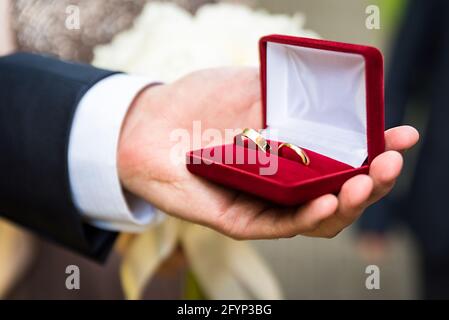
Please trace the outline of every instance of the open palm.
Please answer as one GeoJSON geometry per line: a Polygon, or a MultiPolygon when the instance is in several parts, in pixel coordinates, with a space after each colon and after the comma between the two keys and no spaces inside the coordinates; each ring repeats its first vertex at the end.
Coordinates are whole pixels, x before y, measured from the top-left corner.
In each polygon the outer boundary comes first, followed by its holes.
{"type": "Polygon", "coordinates": [[[387,150],[373,161],[369,175],[356,176],[345,183],[338,195],[325,195],[296,208],[279,207],[257,198],[221,187],[189,173],[184,165],[171,161],[171,149],[180,142],[171,141],[170,136],[174,130],[184,129],[192,134],[194,121],[201,121],[202,130],[212,128],[221,130],[238,128],[259,128],[263,125],[258,72],[251,68],[222,68],[196,72],[172,84],[152,87],[141,93],[134,103],[123,126],[119,149],[119,174],[125,188],[146,200],[170,215],[207,226],[236,239],[263,239],[292,237],[300,234],[317,237],[333,237],[357,219],[367,206],[380,199],[390,191],[402,169],[402,157],[399,152],[412,147],[418,140],[418,132],[410,127],[399,127],[386,132],[387,150]]]}

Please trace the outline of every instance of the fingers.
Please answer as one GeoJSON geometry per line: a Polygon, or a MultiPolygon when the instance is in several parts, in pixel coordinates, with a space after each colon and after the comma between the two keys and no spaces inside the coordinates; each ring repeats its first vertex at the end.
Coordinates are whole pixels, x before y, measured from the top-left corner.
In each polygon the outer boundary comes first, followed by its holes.
{"type": "Polygon", "coordinates": [[[307,233],[308,236],[332,238],[355,221],[369,205],[379,200],[387,194],[392,188],[401,171],[403,163],[402,157],[397,151],[389,151],[380,155],[372,162],[369,176],[365,175],[357,176],[347,181],[343,186],[338,197],[339,203],[338,209],[335,215],[324,221],[316,230],[311,233],[307,233]]]}
{"type": "MultiPolygon", "coordinates": [[[[262,211],[255,215],[251,214],[253,218],[244,222],[244,228],[241,224],[233,224],[234,228],[221,231],[237,239],[262,239],[287,238],[302,234],[308,236],[330,238],[334,237],[358,218],[367,206],[383,197],[390,191],[401,171],[403,162],[401,155],[395,151],[388,151],[378,157],[372,162],[370,175],[359,175],[349,180],[343,185],[338,197],[331,195],[325,195],[310,202],[296,211],[289,209],[270,209],[262,211]]],[[[240,223],[249,211],[249,206],[238,206],[246,209],[236,214],[228,215],[234,217],[239,216],[240,223]]]]}
{"type": "MultiPolygon", "coordinates": [[[[234,222],[230,224],[231,228],[225,228],[220,231],[233,238],[241,240],[258,239],[267,239],[290,238],[300,234],[313,231],[324,221],[335,213],[338,205],[338,199],[333,195],[325,195],[310,202],[304,206],[298,209],[286,208],[281,209],[272,207],[255,213],[249,211],[248,205],[245,211],[228,213],[225,216],[230,217],[239,216],[239,223],[234,222]]],[[[223,226],[230,225],[224,222],[223,226]]]]}
{"type": "Polygon", "coordinates": [[[336,216],[341,223],[341,229],[345,228],[356,220],[364,209],[374,189],[374,183],[372,177],[365,175],[359,175],[347,181],[343,186],[338,196],[339,202],[339,207],[336,216]]]}
{"type": "Polygon", "coordinates": [[[390,129],[385,132],[385,136],[386,150],[404,151],[412,147],[418,142],[419,138],[419,132],[414,128],[410,126],[402,126],[390,129]]]}
{"type": "Polygon", "coordinates": [[[336,196],[328,194],[314,200],[310,202],[303,207],[296,211],[296,213],[292,216],[290,221],[286,220],[279,223],[277,227],[286,232],[285,237],[291,237],[316,230],[322,223],[334,215],[338,207],[338,200],[336,196]]]}
{"type": "Polygon", "coordinates": [[[310,236],[332,238],[355,221],[369,205],[379,200],[387,194],[392,188],[401,171],[403,162],[402,157],[397,151],[389,151],[380,155],[372,162],[369,176],[365,175],[357,176],[347,181],[343,186],[338,196],[339,204],[336,214],[322,223],[310,236]]]}
{"type": "Polygon", "coordinates": [[[379,156],[372,161],[370,168],[370,175],[373,180],[374,184],[374,190],[369,200],[367,206],[379,200],[385,196],[389,192],[390,192],[394,185],[396,180],[399,176],[403,166],[403,159],[401,154],[396,151],[387,151],[379,156]]]}
{"type": "Polygon", "coordinates": [[[402,169],[403,159],[399,151],[407,150],[417,143],[419,139],[419,134],[417,130],[409,126],[403,126],[388,130],[385,134],[386,146],[387,151],[379,156],[371,163],[369,175],[359,175],[347,181],[343,186],[337,198],[332,195],[325,195],[310,202],[296,211],[292,209],[277,209],[271,208],[260,211],[260,204],[257,213],[248,214],[248,210],[237,214],[242,218],[246,213],[249,217],[243,227],[240,223],[238,228],[233,228],[221,231],[237,239],[267,239],[292,237],[301,234],[308,236],[332,238],[355,221],[359,217],[366,207],[384,197],[392,188],[402,169]]]}
{"type": "Polygon", "coordinates": [[[312,237],[317,237],[332,238],[339,234],[344,229],[356,220],[360,216],[364,209],[373,190],[374,184],[372,179],[366,175],[359,175],[349,180],[343,185],[338,197],[338,210],[331,216],[326,219],[313,231],[305,233],[304,235],[312,237]]]}

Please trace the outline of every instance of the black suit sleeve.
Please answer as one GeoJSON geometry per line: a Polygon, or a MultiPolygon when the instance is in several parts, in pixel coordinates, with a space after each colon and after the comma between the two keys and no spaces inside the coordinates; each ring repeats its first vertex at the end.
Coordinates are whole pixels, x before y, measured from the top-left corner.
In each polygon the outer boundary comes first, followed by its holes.
{"type": "Polygon", "coordinates": [[[74,113],[81,97],[94,84],[113,73],[86,65],[64,62],[48,57],[23,53],[0,58],[0,215],[70,249],[97,260],[104,260],[113,244],[116,234],[100,230],[83,223],[80,214],[74,206],[69,183],[68,164],[68,143],[74,113]]]}

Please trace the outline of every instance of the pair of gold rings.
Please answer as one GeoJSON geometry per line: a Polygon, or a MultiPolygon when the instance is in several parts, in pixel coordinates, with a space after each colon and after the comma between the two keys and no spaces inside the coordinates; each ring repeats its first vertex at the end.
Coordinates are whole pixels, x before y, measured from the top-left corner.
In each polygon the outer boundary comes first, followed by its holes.
{"type": "MultiPolygon", "coordinates": [[[[270,151],[271,147],[265,138],[257,131],[253,129],[247,128],[239,135],[243,143],[243,138],[246,138],[256,144],[261,151],[266,152],[270,151]]],[[[289,143],[282,143],[278,148],[278,153],[280,153],[282,149],[287,148],[292,150],[300,159],[302,164],[308,166],[310,163],[310,159],[305,151],[299,147],[293,144],[289,143]]]]}

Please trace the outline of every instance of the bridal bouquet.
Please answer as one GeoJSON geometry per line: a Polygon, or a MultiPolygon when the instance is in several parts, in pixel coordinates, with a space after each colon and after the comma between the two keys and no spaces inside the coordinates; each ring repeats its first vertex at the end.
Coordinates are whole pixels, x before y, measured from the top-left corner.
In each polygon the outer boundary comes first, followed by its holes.
{"type": "MultiPolygon", "coordinates": [[[[227,65],[234,66],[258,66],[258,41],[264,35],[276,33],[310,37],[316,37],[315,33],[303,29],[305,18],[301,15],[274,15],[261,10],[256,10],[240,5],[223,4],[205,5],[194,16],[174,4],[166,3],[149,3],[145,8],[131,29],[120,34],[108,45],[100,46],[95,49],[94,65],[100,67],[149,76],[158,81],[169,82],[198,69],[227,65]]],[[[206,228],[178,220],[168,216],[161,224],[151,227],[141,235],[128,236],[126,245],[122,246],[124,256],[121,272],[122,283],[127,297],[133,299],[138,298],[145,286],[157,269],[172,253],[180,245],[187,256],[191,270],[202,291],[210,299],[244,299],[248,298],[271,299],[281,298],[281,291],[275,278],[262,260],[249,243],[235,241],[206,228]]]]}
{"type": "Polygon", "coordinates": [[[109,45],[97,47],[95,51],[94,64],[100,67],[106,67],[138,74],[148,75],[160,81],[172,81],[188,73],[199,69],[226,65],[239,66],[258,66],[258,41],[262,36],[274,33],[310,37],[317,37],[315,33],[303,29],[305,19],[300,13],[292,16],[282,15],[272,15],[262,10],[256,11],[243,5],[220,4],[212,4],[201,7],[195,16],[173,4],[167,3],[150,3],[144,9],[140,17],[136,20],[133,28],[120,34],[109,45]]]}

